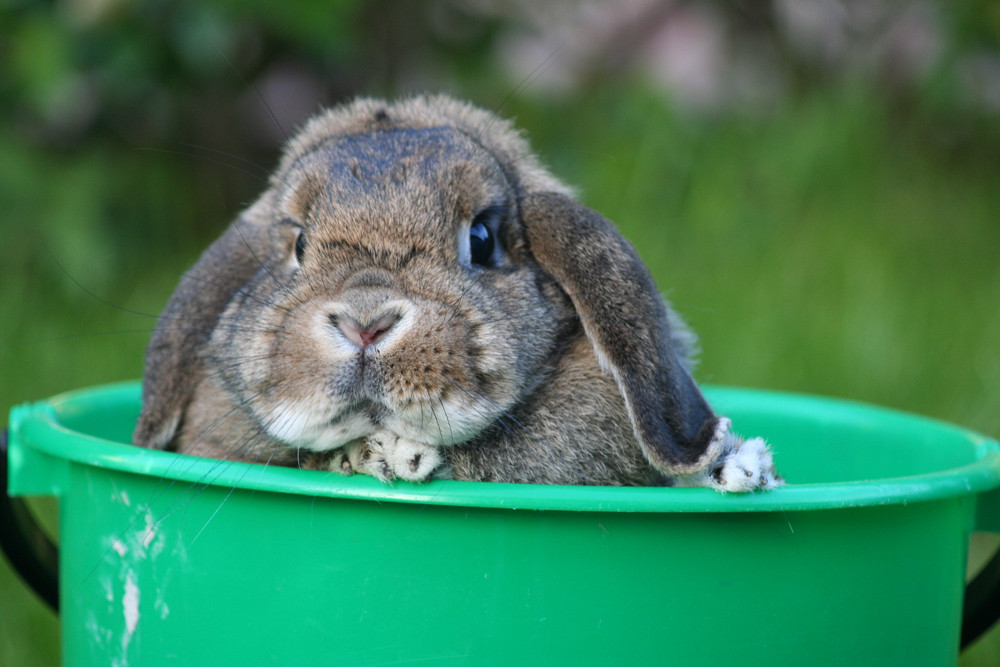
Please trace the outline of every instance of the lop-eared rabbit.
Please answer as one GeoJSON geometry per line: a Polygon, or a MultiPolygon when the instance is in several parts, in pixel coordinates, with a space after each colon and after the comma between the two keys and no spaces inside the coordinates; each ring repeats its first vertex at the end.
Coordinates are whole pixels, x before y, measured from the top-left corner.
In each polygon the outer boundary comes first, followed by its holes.
{"type": "Polygon", "coordinates": [[[765,441],[735,436],[728,419],[715,414],[690,374],[694,337],[666,303],[636,252],[609,221],[575,201],[569,188],[547,172],[513,125],[487,112],[446,97],[432,95],[391,104],[366,98],[328,111],[311,120],[289,144],[265,192],[206,251],[181,281],[162,314],[147,351],[142,410],[132,441],[137,445],[208,457],[310,467],[416,481],[432,478],[551,484],[708,486],[723,491],[748,491],[780,485],[765,441]]]}

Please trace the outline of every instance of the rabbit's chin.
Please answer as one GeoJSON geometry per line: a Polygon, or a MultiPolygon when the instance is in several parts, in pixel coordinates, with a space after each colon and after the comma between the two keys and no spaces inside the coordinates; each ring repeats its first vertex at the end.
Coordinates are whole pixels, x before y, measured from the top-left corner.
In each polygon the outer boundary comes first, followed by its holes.
{"type": "Polygon", "coordinates": [[[484,430],[491,422],[491,416],[481,411],[469,411],[465,405],[450,405],[443,402],[439,405],[424,404],[421,409],[411,409],[398,413],[392,413],[381,420],[382,430],[390,432],[406,440],[440,447],[455,445],[468,441],[484,430]]]}
{"type": "Polygon", "coordinates": [[[328,452],[373,435],[387,433],[396,438],[433,447],[444,447],[466,442],[484,430],[495,417],[484,408],[475,408],[463,403],[441,399],[435,402],[411,402],[397,410],[367,400],[339,410],[334,407],[325,409],[318,407],[330,401],[317,398],[309,401],[282,402],[272,408],[267,414],[259,416],[259,421],[271,438],[287,445],[317,452],[328,452]]]}
{"type": "Polygon", "coordinates": [[[321,452],[330,451],[375,432],[378,428],[367,411],[349,412],[345,414],[339,414],[332,418],[324,418],[313,406],[298,402],[290,405],[280,405],[275,408],[264,418],[260,420],[269,436],[278,442],[312,451],[321,452]]]}

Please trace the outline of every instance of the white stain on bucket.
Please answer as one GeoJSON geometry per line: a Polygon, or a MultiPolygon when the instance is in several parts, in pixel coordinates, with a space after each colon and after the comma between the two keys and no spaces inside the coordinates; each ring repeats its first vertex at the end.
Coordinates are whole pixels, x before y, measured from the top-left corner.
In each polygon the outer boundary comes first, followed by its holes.
{"type": "Polygon", "coordinates": [[[124,591],[122,602],[126,631],[122,639],[122,643],[123,655],[127,655],[128,648],[139,622],[140,615],[139,610],[140,592],[135,580],[134,573],[129,572],[125,581],[124,591]]]}
{"type": "MultiPolygon", "coordinates": [[[[120,654],[112,657],[110,667],[128,667],[131,658],[130,653],[131,645],[139,626],[141,593],[139,583],[144,568],[161,554],[164,548],[163,540],[158,530],[158,523],[150,510],[146,508],[141,526],[127,538],[112,537],[108,542],[108,554],[117,554],[117,577],[103,576],[101,580],[109,605],[114,606],[117,600],[120,604],[120,612],[115,611],[109,606],[108,612],[120,613],[125,623],[112,652],[120,654]]],[[[159,589],[152,607],[163,619],[169,615],[169,607],[162,599],[163,593],[159,589]]]]}
{"type": "Polygon", "coordinates": [[[112,540],[111,547],[120,557],[124,557],[127,552],[127,548],[121,541],[117,539],[112,540]]]}
{"type": "Polygon", "coordinates": [[[145,518],[145,530],[139,534],[138,538],[144,549],[147,549],[157,535],[156,530],[157,523],[151,512],[147,510],[145,518]]]}

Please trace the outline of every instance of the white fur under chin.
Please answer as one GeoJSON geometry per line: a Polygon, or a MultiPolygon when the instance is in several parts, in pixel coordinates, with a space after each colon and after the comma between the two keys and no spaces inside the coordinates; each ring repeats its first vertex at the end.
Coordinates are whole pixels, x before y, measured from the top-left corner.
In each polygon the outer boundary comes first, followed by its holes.
{"type": "Polygon", "coordinates": [[[674,478],[674,485],[682,487],[709,487],[721,492],[748,492],[760,489],[772,489],[785,483],[776,473],[770,449],[765,440],[759,437],[745,440],[730,431],[730,421],[722,417],[713,440],[722,437],[722,454],[716,461],[699,472],[674,478]]]}

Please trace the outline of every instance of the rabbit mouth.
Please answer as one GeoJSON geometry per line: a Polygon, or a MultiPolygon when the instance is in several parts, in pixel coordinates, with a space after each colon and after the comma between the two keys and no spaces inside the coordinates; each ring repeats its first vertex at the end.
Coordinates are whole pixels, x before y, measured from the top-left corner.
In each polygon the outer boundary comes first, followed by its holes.
{"type": "Polygon", "coordinates": [[[331,427],[338,427],[349,419],[365,418],[376,426],[380,425],[385,413],[385,408],[374,401],[367,399],[362,399],[352,404],[341,411],[326,423],[331,427]]]}

